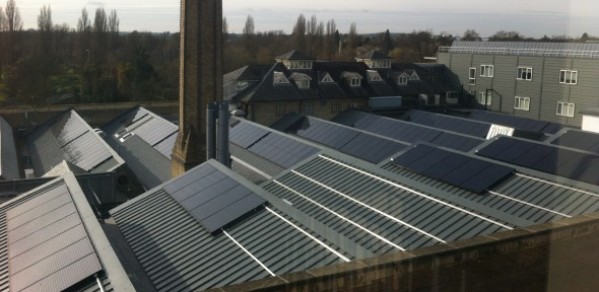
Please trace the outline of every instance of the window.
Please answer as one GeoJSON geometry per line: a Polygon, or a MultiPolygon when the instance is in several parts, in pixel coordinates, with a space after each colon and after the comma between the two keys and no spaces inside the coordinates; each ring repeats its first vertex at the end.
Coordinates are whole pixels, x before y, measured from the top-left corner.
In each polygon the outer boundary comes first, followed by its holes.
{"type": "Polygon", "coordinates": [[[361,84],[361,80],[358,78],[352,78],[348,81],[350,81],[350,86],[355,87],[360,86],[361,84]]]}
{"type": "Polygon", "coordinates": [[[334,83],[334,81],[331,76],[328,73],[322,78],[321,83],[334,83]]]}
{"type": "Polygon", "coordinates": [[[483,77],[493,77],[494,73],[494,65],[481,65],[480,68],[480,76],[483,77]]]}
{"type": "Polygon", "coordinates": [[[276,115],[281,116],[285,114],[286,114],[286,104],[280,103],[278,104],[276,104],[276,115]]]}
{"type": "Polygon", "coordinates": [[[273,77],[273,84],[290,84],[289,80],[286,77],[282,72],[276,72],[275,70],[273,77]]]}
{"type": "Polygon", "coordinates": [[[479,92],[478,96],[477,97],[477,102],[482,105],[490,106],[492,103],[492,93],[490,92],[487,93],[489,94],[485,94],[485,92],[479,92]]]}
{"type": "Polygon", "coordinates": [[[407,85],[408,83],[408,76],[404,74],[404,75],[399,76],[397,79],[398,79],[397,83],[399,84],[397,85],[407,85]]]}
{"type": "Polygon", "coordinates": [[[382,78],[378,72],[373,70],[368,70],[367,73],[368,81],[370,82],[383,81],[382,78]]]}
{"type": "Polygon", "coordinates": [[[469,68],[469,85],[475,85],[476,81],[476,68],[469,68]]]}
{"type": "Polygon", "coordinates": [[[574,117],[575,104],[574,103],[564,102],[557,102],[557,104],[556,115],[561,116],[570,117],[574,117]]]}
{"type": "Polygon", "coordinates": [[[527,67],[518,67],[517,74],[517,79],[520,80],[532,80],[532,74],[533,68],[527,67]]]}
{"type": "Polygon", "coordinates": [[[514,109],[518,110],[529,111],[530,109],[530,99],[529,97],[525,97],[515,96],[514,105],[514,109]]]}
{"type": "Polygon", "coordinates": [[[295,81],[298,87],[298,88],[302,89],[306,89],[310,87],[310,81],[308,80],[297,80],[295,81]]]}
{"type": "Polygon", "coordinates": [[[578,71],[566,70],[560,70],[560,77],[559,82],[565,84],[577,84],[578,71]]]}
{"type": "Polygon", "coordinates": [[[237,91],[240,91],[248,87],[249,86],[249,82],[247,81],[237,81],[236,86],[237,91]]]}
{"type": "Polygon", "coordinates": [[[420,80],[420,79],[417,73],[415,72],[413,72],[410,76],[409,80],[420,80]]]}
{"type": "Polygon", "coordinates": [[[331,113],[337,113],[341,112],[341,104],[337,102],[333,102],[335,103],[331,103],[331,113]]]}

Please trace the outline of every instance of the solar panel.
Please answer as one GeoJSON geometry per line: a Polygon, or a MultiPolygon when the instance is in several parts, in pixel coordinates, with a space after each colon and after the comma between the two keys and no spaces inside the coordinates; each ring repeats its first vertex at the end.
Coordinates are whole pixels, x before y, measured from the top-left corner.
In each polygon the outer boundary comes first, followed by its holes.
{"type": "Polygon", "coordinates": [[[513,174],[514,170],[511,168],[484,161],[471,157],[436,148],[428,145],[419,144],[393,160],[394,164],[418,173],[462,188],[479,194],[490,188],[513,174]]]}
{"type": "Polygon", "coordinates": [[[360,133],[356,137],[339,149],[343,153],[357,157],[375,164],[380,162],[405,149],[407,146],[403,144],[378,137],[371,135],[360,133]]]}
{"type": "Polygon", "coordinates": [[[167,184],[163,189],[174,199],[209,232],[214,232],[223,228],[232,222],[265,203],[266,201],[238,182],[208,163],[205,163],[188,172],[181,177],[167,184]]]}
{"type": "Polygon", "coordinates": [[[498,124],[511,127],[522,130],[533,132],[545,133],[550,134],[554,134],[561,129],[561,126],[556,124],[537,120],[519,117],[511,116],[503,114],[494,113],[486,111],[473,111],[468,117],[472,119],[498,124]]]}
{"type": "Polygon", "coordinates": [[[285,168],[289,168],[319,151],[320,150],[316,148],[295,140],[273,132],[271,132],[259,141],[255,142],[252,146],[248,148],[252,153],[259,155],[285,168]]]}
{"type": "Polygon", "coordinates": [[[235,123],[231,123],[229,131],[230,141],[246,149],[269,133],[269,131],[267,130],[252,124],[243,122],[239,122],[235,123]]]}
{"type": "Polygon", "coordinates": [[[595,153],[599,153],[599,135],[595,133],[586,132],[575,130],[569,130],[563,134],[557,139],[552,142],[552,144],[562,146],[583,150],[595,153]]]}
{"type": "Polygon", "coordinates": [[[599,155],[587,154],[572,150],[560,148],[556,146],[535,143],[531,141],[523,141],[508,137],[501,137],[486,147],[478,151],[477,155],[486,157],[525,167],[547,173],[561,176],[593,184],[599,184],[599,176],[595,175],[599,172],[599,155]]]}
{"type": "Polygon", "coordinates": [[[477,137],[485,138],[491,126],[488,124],[456,117],[422,111],[414,110],[410,112],[409,121],[415,123],[429,126],[441,129],[449,130],[454,132],[461,133],[477,137]]]}
{"type": "Polygon", "coordinates": [[[11,291],[24,291],[37,290],[41,287],[48,291],[58,291],[63,290],[102,270],[101,266],[89,239],[67,187],[63,184],[59,184],[23,204],[13,207],[6,212],[6,221],[8,249],[8,264],[10,272],[9,284],[11,291]]]}
{"type": "Polygon", "coordinates": [[[296,134],[299,136],[336,149],[340,149],[342,147],[359,134],[356,130],[347,128],[340,125],[321,121],[307,117],[301,128],[297,130],[296,134]]]}

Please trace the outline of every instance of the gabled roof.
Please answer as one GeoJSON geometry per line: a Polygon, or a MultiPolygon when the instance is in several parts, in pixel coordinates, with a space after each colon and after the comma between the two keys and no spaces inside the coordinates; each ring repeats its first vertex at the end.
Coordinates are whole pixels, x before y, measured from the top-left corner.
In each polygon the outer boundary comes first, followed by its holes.
{"type": "Polygon", "coordinates": [[[90,173],[95,173],[115,170],[124,164],[123,160],[74,110],[68,110],[31,131],[26,137],[26,144],[34,172],[36,176],[41,177],[65,160],[75,165],[84,171],[90,173]]]}
{"type": "Polygon", "coordinates": [[[293,50],[274,58],[278,62],[285,60],[316,60],[312,57],[309,57],[309,56],[301,52],[294,50],[293,50]]]}
{"type": "Polygon", "coordinates": [[[0,238],[1,246],[0,253],[5,260],[0,262],[0,266],[3,274],[0,281],[0,286],[9,291],[100,291],[99,283],[106,289],[112,291],[136,291],[112,249],[78,182],[70,172],[63,177],[55,179],[0,206],[0,238]]]}
{"type": "Polygon", "coordinates": [[[362,60],[391,60],[392,58],[377,50],[372,50],[367,53],[358,57],[357,59],[362,60]]]}
{"type": "Polygon", "coordinates": [[[299,213],[290,206],[216,162],[211,160],[189,171],[185,174],[150,191],[111,211],[118,227],[155,287],[159,291],[174,291],[178,290],[195,291],[235,284],[347,261],[354,256],[310,229],[319,227],[328,230],[326,226],[299,213]],[[221,222],[216,229],[212,228],[215,222],[221,222]],[[273,204],[269,206],[262,205],[267,201],[273,204]]]}
{"type": "Polygon", "coordinates": [[[18,166],[18,159],[15,141],[13,135],[13,130],[9,123],[0,116],[0,180],[11,180],[18,179],[20,176],[18,166]]]}
{"type": "Polygon", "coordinates": [[[105,134],[105,139],[123,158],[126,161],[127,165],[147,190],[152,188],[168,180],[172,177],[170,172],[171,164],[171,155],[178,132],[178,126],[142,107],[135,107],[119,116],[108,123],[102,128],[105,134]]]}

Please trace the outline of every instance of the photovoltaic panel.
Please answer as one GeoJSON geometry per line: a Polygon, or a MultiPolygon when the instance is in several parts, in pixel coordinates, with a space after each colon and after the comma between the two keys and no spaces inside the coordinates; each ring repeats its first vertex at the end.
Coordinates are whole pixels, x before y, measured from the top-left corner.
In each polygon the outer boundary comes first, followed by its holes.
{"type": "Polygon", "coordinates": [[[476,137],[485,138],[489,130],[490,126],[489,124],[461,118],[423,111],[412,110],[409,115],[409,121],[415,123],[460,133],[470,135],[476,137]]]}
{"type": "Polygon", "coordinates": [[[340,149],[344,145],[357,136],[359,132],[349,128],[344,127],[340,125],[326,122],[307,117],[299,130],[298,128],[296,134],[301,137],[308,139],[335,149],[340,149]]]}
{"type": "Polygon", "coordinates": [[[575,130],[570,130],[562,134],[562,135],[551,143],[555,145],[568,147],[578,149],[595,153],[599,153],[599,134],[594,133],[575,130]]]}
{"type": "Polygon", "coordinates": [[[258,126],[243,122],[238,122],[236,123],[231,123],[229,131],[230,141],[246,149],[269,133],[269,131],[258,126]]]}
{"type": "Polygon", "coordinates": [[[16,206],[6,211],[6,221],[8,249],[9,283],[11,291],[41,291],[40,286],[43,291],[61,291],[101,271],[102,267],[92,246],[68,189],[65,184],[61,183],[53,186],[34,198],[23,204],[16,206]]]}
{"type": "Polygon", "coordinates": [[[290,138],[284,136],[273,132],[271,132],[263,138],[255,143],[251,147],[247,148],[253,153],[261,156],[285,168],[289,168],[301,161],[317,153],[319,149],[290,138]]]}
{"type": "Polygon", "coordinates": [[[510,116],[509,115],[494,113],[486,111],[482,111],[473,111],[468,117],[472,119],[478,120],[511,127],[517,129],[532,132],[542,133],[553,134],[557,133],[561,128],[561,126],[557,124],[526,118],[510,116]]]}
{"type": "Polygon", "coordinates": [[[477,155],[486,157],[525,167],[547,173],[561,176],[576,180],[598,185],[599,183],[599,155],[589,154],[567,149],[560,148],[556,146],[536,143],[529,141],[523,141],[508,137],[501,137],[486,147],[478,151],[477,155]]]}
{"type": "Polygon", "coordinates": [[[513,174],[514,169],[463,155],[440,149],[427,145],[420,144],[392,160],[394,164],[418,173],[462,188],[477,193],[481,193],[507,178],[513,174]]]}
{"type": "Polygon", "coordinates": [[[207,231],[212,232],[219,230],[232,222],[265,203],[266,201],[235,180],[208,163],[205,163],[193,169],[177,179],[167,184],[163,189],[204,227],[207,231]]]}
{"type": "Polygon", "coordinates": [[[361,133],[338,150],[344,153],[357,157],[375,164],[380,162],[405,149],[407,146],[403,144],[378,137],[362,133],[361,133]]]}

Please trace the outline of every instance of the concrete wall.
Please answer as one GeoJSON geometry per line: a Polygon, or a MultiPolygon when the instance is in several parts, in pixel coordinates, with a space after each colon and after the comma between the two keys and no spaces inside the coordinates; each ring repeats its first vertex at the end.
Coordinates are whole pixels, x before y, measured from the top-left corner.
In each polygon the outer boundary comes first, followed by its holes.
{"type": "Polygon", "coordinates": [[[93,127],[100,127],[120,114],[136,106],[141,105],[158,114],[165,116],[176,116],[178,113],[178,101],[166,101],[164,102],[117,103],[87,104],[72,104],[58,105],[38,106],[4,107],[0,108],[0,115],[11,124],[14,130],[28,130],[42,123],[64,111],[73,108],[93,127]]]}
{"type": "Polygon", "coordinates": [[[599,260],[599,213],[549,223],[477,237],[466,240],[437,245],[432,247],[397,253],[321,268],[284,275],[238,285],[211,290],[213,291],[399,291],[596,291],[599,286],[599,277],[597,277],[597,264],[599,260]]]}
{"type": "Polygon", "coordinates": [[[516,116],[537,119],[554,122],[580,127],[582,122],[582,116],[579,112],[584,109],[599,106],[599,60],[593,59],[560,58],[537,56],[493,55],[446,53],[439,52],[438,57],[438,62],[447,66],[458,76],[465,90],[477,94],[491,88],[493,93],[492,104],[488,109],[509,113],[516,116]],[[575,103],[575,114],[574,118],[556,116],[557,101],[565,101],[575,103]],[[575,85],[559,83],[560,70],[578,70],[578,83],[575,85]],[[514,109],[514,96],[530,97],[530,110],[528,111],[514,109]],[[518,66],[533,68],[533,80],[520,80],[516,79],[518,66]],[[480,77],[480,66],[484,64],[494,65],[494,78],[480,77]],[[468,70],[471,66],[477,69],[475,85],[468,85],[468,70]]]}

